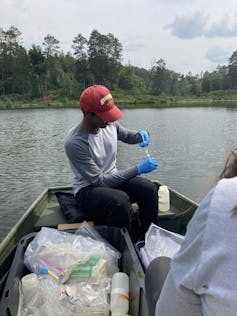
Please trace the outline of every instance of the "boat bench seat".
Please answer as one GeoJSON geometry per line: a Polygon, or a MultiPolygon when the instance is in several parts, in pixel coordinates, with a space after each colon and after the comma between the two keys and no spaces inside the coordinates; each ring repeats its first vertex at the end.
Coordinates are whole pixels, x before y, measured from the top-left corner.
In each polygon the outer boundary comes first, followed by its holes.
{"type": "MultiPolygon", "coordinates": [[[[41,214],[34,227],[35,231],[39,231],[44,226],[53,228],[57,228],[61,224],[66,224],[75,222],[71,215],[70,220],[64,213],[66,208],[69,215],[69,212],[72,216],[72,208],[74,211],[74,216],[77,207],[75,204],[74,197],[72,198],[73,195],[71,189],[69,190],[53,191],[48,195],[48,199],[46,207],[41,214]],[[65,208],[63,213],[62,208],[65,208]]],[[[81,222],[86,219],[86,215],[81,212],[76,221],[81,222]]]]}
{"type": "MultiPolygon", "coordinates": [[[[50,207],[47,207],[43,212],[40,217],[35,224],[35,228],[34,226],[35,231],[39,231],[42,227],[47,226],[45,227],[57,228],[59,224],[64,224],[68,223],[68,221],[62,212],[59,205],[55,203],[55,205],[50,207]]],[[[164,219],[169,219],[174,216],[174,212],[169,212],[165,213],[161,213],[159,217],[161,221],[166,220],[164,219]]],[[[137,209],[137,204],[133,205],[134,208],[137,209]]]]}
{"type": "MultiPolygon", "coordinates": [[[[37,221],[34,226],[34,230],[37,231],[39,231],[42,227],[46,227],[57,228],[59,224],[67,224],[69,223],[66,217],[64,216],[58,203],[50,203],[47,208],[46,207],[37,221]]],[[[134,204],[133,206],[136,211],[137,208],[137,204],[134,204]]]]}
{"type": "MultiPolygon", "coordinates": [[[[48,198],[48,201],[46,207],[41,214],[34,226],[34,231],[39,231],[42,227],[46,227],[57,228],[59,224],[68,224],[69,222],[67,218],[64,215],[61,209],[55,194],[50,194],[48,198]]],[[[175,213],[177,213],[177,210],[175,210],[172,204],[171,207],[170,211],[164,213],[160,212],[159,214],[159,218],[160,226],[164,226],[168,224],[171,225],[173,221],[171,219],[175,218],[175,213]]],[[[134,203],[133,206],[135,213],[138,209],[138,207],[136,203],[134,203]]],[[[71,192],[69,191],[64,191],[67,192],[71,192]]]]}
{"type": "MultiPolygon", "coordinates": [[[[52,206],[48,205],[48,206],[43,212],[40,217],[35,224],[35,231],[39,231],[42,227],[47,226],[45,227],[57,228],[59,223],[60,224],[64,224],[69,223],[67,219],[63,214],[61,210],[59,205],[55,203],[56,204],[52,206]]],[[[170,212],[165,213],[161,213],[160,212],[159,217],[162,222],[166,219],[169,220],[174,217],[174,212],[170,211],[170,212]]],[[[135,204],[133,205],[134,209],[137,209],[137,205],[135,204]]]]}

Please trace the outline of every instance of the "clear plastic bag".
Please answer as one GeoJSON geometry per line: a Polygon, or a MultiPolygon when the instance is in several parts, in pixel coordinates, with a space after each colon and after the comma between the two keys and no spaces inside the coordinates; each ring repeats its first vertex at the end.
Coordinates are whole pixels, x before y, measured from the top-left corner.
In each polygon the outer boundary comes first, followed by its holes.
{"type": "Polygon", "coordinates": [[[40,283],[39,291],[31,300],[29,304],[23,306],[24,312],[22,315],[61,315],[84,316],[88,315],[97,316],[108,316],[110,305],[108,301],[110,290],[111,276],[119,270],[117,264],[121,254],[106,241],[102,239],[94,229],[90,229],[85,223],[83,229],[77,231],[77,235],[44,227],[36,236],[28,246],[25,253],[24,262],[30,271],[37,274],[37,277],[40,283]]]}
{"type": "Polygon", "coordinates": [[[109,315],[109,310],[110,306],[108,298],[108,294],[110,293],[110,279],[103,279],[105,280],[100,280],[96,282],[70,282],[65,288],[66,295],[68,299],[72,305],[72,313],[76,315],[109,315]]]}
{"type": "Polygon", "coordinates": [[[153,260],[154,258],[162,256],[166,256],[172,258],[174,255],[179,249],[182,242],[184,238],[184,236],[171,232],[160,227],[152,223],[149,228],[146,234],[145,239],[145,249],[148,256],[149,261],[153,260]]]}
{"type": "Polygon", "coordinates": [[[63,283],[67,281],[71,275],[72,271],[80,269],[80,265],[86,265],[92,268],[92,274],[86,276],[100,279],[118,271],[117,263],[121,254],[106,242],[86,236],[82,234],[73,234],[59,231],[55,229],[43,227],[33,240],[28,246],[25,253],[24,262],[28,269],[33,272],[39,274],[48,274],[55,280],[63,283]],[[96,257],[100,258],[95,265],[91,266],[91,260],[96,257]]]}
{"type": "Polygon", "coordinates": [[[22,298],[21,303],[20,316],[28,316],[56,315],[58,316],[73,315],[87,316],[85,315],[101,316],[105,316],[109,315],[109,306],[108,295],[110,292],[110,280],[109,278],[97,281],[98,282],[84,282],[70,281],[66,284],[59,284],[53,281],[51,277],[47,276],[38,276],[38,289],[32,294],[29,301],[29,297],[25,297],[21,287],[21,292],[22,298]]]}
{"type": "Polygon", "coordinates": [[[112,277],[114,273],[118,272],[118,262],[121,257],[121,253],[104,239],[95,229],[94,227],[89,225],[87,222],[83,222],[80,227],[75,233],[77,235],[82,236],[93,239],[95,241],[103,243],[105,248],[104,256],[102,257],[106,260],[105,267],[107,276],[112,277]]]}
{"type": "Polygon", "coordinates": [[[19,315],[24,316],[30,316],[35,315],[33,316],[50,315],[70,315],[72,314],[67,312],[71,309],[71,304],[67,300],[63,301],[60,300],[60,296],[61,290],[60,285],[55,282],[48,276],[38,276],[38,284],[37,288],[31,290],[29,286],[26,292],[26,285],[22,278],[21,282],[20,291],[22,297],[21,302],[21,310],[19,315]]]}
{"type": "Polygon", "coordinates": [[[112,255],[110,256],[114,256],[115,259],[119,259],[121,257],[121,253],[109,243],[96,231],[94,227],[90,225],[85,221],[81,224],[81,226],[76,230],[75,234],[78,235],[91,238],[93,239],[104,243],[107,252],[108,252],[112,255]]]}

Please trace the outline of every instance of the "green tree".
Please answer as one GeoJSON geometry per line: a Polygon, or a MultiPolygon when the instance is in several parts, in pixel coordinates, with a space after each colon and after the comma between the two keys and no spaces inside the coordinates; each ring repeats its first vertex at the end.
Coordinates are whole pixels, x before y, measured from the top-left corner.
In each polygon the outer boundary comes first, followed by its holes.
{"type": "Polygon", "coordinates": [[[206,92],[207,93],[211,91],[212,89],[212,81],[210,73],[207,71],[206,71],[203,76],[202,81],[202,88],[203,92],[206,92]]]}
{"type": "Polygon", "coordinates": [[[54,56],[59,53],[59,48],[60,48],[58,44],[59,44],[59,41],[53,36],[49,34],[47,34],[44,38],[43,46],[45,47],[44,50],[45,57],[47,58],[51,56],[54,56]]]}
{"type": "Polygon", "coordinates": [[[186,93],[188,94],[200,96],[202,89],[201,84],[201,80],[199,76],[198,75],[194,76],[190,71],[186,76],[185,78],[186,84],[186,93]]]}
{"type": "Polygon", "coordinates": [[[28,52],[31,64],[32,70],[32,85],[33,83],[32,90],[32,95],[35,97],[41,96],[42,97],[46,94],[45,91],[44,85],[46,74],[46,59],[40,47],[35,45],[33,45],[29,52],[28,52]]]}
{"type": "Polygon", "coordinates": [[[91,34],[88,43],[88,56],[90,69],[93,77],[93,82],[99,84],[108,84],[112,87],[116,82],[117,76],[121,65],[122,47],[121,43],[110,33],[106,35],[100,34],[97,30],[93,30],[91,34]]]}
{"type": "Polygon", "coordinates": [[[179,87],[180,74],[177,73],[173,71],[167,70],[167,80],[168,94],[173,95],[178,95],[180,94],[179,87]]]}
{"type": "Polygon", "coordinates": [[[78,34],[73,40],[72,48],[74,51],[74,53],[73,53],[77,60],[83,60],[87,58],[87,39],[80,34],[78,34]]]}
{"type": "Polygon", "coordinates": [[[26,50],[22,47],[18,47],[16,51],[16,55],[14,59],[14,63],[13,67],[14,71],[14,75],[12,84],[12,88],[15,94],[16,93],[26,95],[26,94],[30,94],[31,86],[31,77],[30,60],[26,50]]]}
{"type": "Polygon", "coordinates": [[[44,38],[43,46],[45,47],[43,52],[46,58],[46,74],[44,82],[44,90],[46,95],[48,94],[48,90],[51,89],[57,89],[59,86],[60,75],[60,71],[57,62],[57,57],[59,53],[59,41],[53,36],[49,34],[47,34],[44,38]]]}
{"type": "Polygon", "coordinates": [[[166,64],[164,60],[162,59],[156,60],[151,70],[151,84],[153,93],[157,94],[166,93],[167,91],[167,79],[166,64]]]}
{"type": "Polygon", "coordinates": [[[213,91],[220,90],[223,88],[222,85],[222,77],[221,73],[215,70],[216,71],[213,71],[211,75],[212,81],[212,89],[213,91]]]}
{"type": "Polygon", "coordinates": [[[78,82],[75,77],[75,64],[76,62],[74,57],[69,53],[65,54],[67,55],[61,54],[58,58],[58,66],[60,66],[60,85],[59,92],[61,96],[64,96],[78,98],[82,89],[78,83],[78,82]]]}
{"type": "Polygon", "coordinates": [[[76,57],[75,70],[75,76],[78,81],[83,83],[83,88],[90,84],[91,80],[91,76],[90,72],[88,59],[87,52],[87,40],[80,34],[79,34],[74,38],[73,42],[72,47],[74,51],[74,56],[76,57]]]}
{"type": "Polygon", "coordinates": [[[136,68],[131,66],[126,66],[122,67],[119,77],[118,87],[121,89],[128,91],[131,91],[137,93],[144,91],[145,91],[145,83],[143,79],[139,76],[136,73],[136,68]]]}
{"type": "Polygon", "coordinates": [[[140,85],[140,92],[146,93],[147,94],[151,92],[150,90],[151,80],[151,74],[149,70],[143,68],[135,67],[133,65],[134,72],[140,79],[142,81],[142,85],[140,85]]]}
{"type": "Polygon", "coordinates": [[[23,51],[18,48],[24,48],[20,45],[22,44],[21,37],[21,32],[15,27],[11,26],[8,30],[4,31],[1,27],[0,32],[0,76],[1,80],[0,87],[2,94],[10,94],[15,92],[13,83],[15,75],[14,65],[16,65],[16,61],[17,53],[23,51]]]}
{"type": "Polygon", "coordinates": [[[218,66],[217,69],[212,72],[205,72],[202,79],[202,88],[203,92],[208,92],[221,90],[225,90],[230,88],[231,87],[230,82],[230,77],[228,71],[228,67],[224,66],[218,66]]]}
{"type": "Polygon", "coordinates": [[[233,53],[229,59],[229,71],[231,87],[232,88],[234,89],[237,88],[237,51],[233,52],[233,53]]]}
{"type": "Polygon", "coordinates": [[[223,90],[230,89],[231,87],[230,78],[228,66],[223,65],[225,66],[218,65],[217,70],[221,76],[222,80],[221,78],[222,83],[221,85],[223,90]]]}

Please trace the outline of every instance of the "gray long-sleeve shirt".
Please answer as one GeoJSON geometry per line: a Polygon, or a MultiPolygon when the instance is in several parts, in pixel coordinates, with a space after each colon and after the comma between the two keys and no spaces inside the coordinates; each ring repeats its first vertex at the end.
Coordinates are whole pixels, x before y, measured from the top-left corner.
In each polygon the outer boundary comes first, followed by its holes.
{"type": "Polygon", "coordinates": [[[69,160],[73,175],[73,182],[74,194],[76,194],[84,187],[89,185],[98,186],[116,187],[124,182],[124,181],[137,175],[137,170],[136,166],[120,171],[116,169],[117,141],[120,140],[129,144],[135,144],[142,141],[140,135],[134,131],[130,131],[117,122],[106,125],[108,127],[99,129],[98,133],[94,134],[88,132],[84,130],[81,123],[70,130],[65,139],[65,151],[69,160]]]}
{"type": "Polygon", "coordinates": [[[160,299],[157,305],[156,315],[163,316],[167,315],[172,316],[191,316],[195,315],[216,316],[221,316],[225,315],[232,316],[237,316],[237,215],[233,215],[231,211],[237,204],[237,177],[229,179],[222,179],[216,186],[203,200],[188,226],[187,233],[179,251],[172,260],[171,265],[171,270],[162,291],[160,299]]]}

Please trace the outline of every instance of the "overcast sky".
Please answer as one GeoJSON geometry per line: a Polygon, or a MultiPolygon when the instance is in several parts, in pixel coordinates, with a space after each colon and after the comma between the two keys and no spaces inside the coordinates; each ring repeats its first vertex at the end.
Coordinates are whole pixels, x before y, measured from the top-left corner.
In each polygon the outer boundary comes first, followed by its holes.
{"type": "Polygon", "coordinates": [[[228,59],[237,48],[237,0],[231,0],[116,0],[0,0],[0,25],[5,31],[12,25],[16,27],[22,32],[24,46],[28,48],[33,44],[42,44],[45,35],[50,34],[56,37],[60,42],[61,48],[66,52],[71,49],[71,44],[74,37],[79,33],[88,39],[93,28],[104,34],[111,33],[115,35],[123,45],[123,64],[129,64],[149,69],[156,59],[163,58],[169,69],[184,73],[190,71],[194,74],[207,70],[214,70],[218,64],[224,65],[228,63],[228,59]]]}

